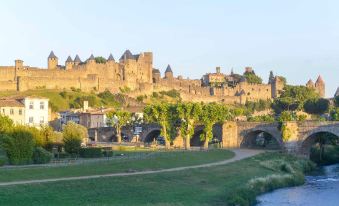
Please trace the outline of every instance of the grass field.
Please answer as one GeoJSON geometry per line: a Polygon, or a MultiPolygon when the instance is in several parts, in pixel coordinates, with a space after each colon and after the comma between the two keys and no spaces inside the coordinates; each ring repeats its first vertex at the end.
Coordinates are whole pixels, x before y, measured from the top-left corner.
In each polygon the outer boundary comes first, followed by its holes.
{"type": "MultiPolygon", "coordinates": [[[[146,205],[158,206],[209,205],[225,205],[228,197],[234,190],[244,185],[253,177],[261,177],[273,174],[283,174],[283,172],[275,171],[260,164],[263,161],[284,159],[292,162],[296,159],[283,154],[275,153],[264,153],[251,158],[246,159],[222,166],[219,166],[167,173],[114,178],[104,178],[76,181],[48,183],[43,184],[23,185],[1,187],[0,192],[0,205],[146,205]]],[[[6,175],[2,173],[1,176],[6,175]]]]}
{"type": "Polygon", "coordinates": [[[21,180],[43,179],[61,177],[83,176],[88,175],[103,174],[119,172],[139,171],[146,170],[162,169],[183,166],[195,165],[224,160],[233,157],[234,155],[231,151],[225,150],[212,150],[208,151],[189,151],[153,152],[122,152],[126,156],[105,161],[95,162],[87,162],[80,164],[54,167],[48,167],[44,166],[38,167],[8,168],[0,168],[0,182],[5,182],[21,180]]]}

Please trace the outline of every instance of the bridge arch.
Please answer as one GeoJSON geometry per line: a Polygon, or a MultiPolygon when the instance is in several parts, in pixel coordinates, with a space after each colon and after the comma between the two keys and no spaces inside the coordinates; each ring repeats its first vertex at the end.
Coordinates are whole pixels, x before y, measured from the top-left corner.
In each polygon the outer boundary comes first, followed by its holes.
{"type": "Polygon", "coordinates": [[[281,149],[283,148],[283,144],[280,132],[276,131],[271,131],[270,129],[264,128],[252,128],[254,129],[249,129],[241,132],[241,136],[242,136],[240,143],[240,148],[247,148],[266,149],[281,149]]]}
{"type": "MultiPolygon", "coordinates": [[[[204,125],[199,125],[195,127],[194,133],[191,138],[190,143],[191,146],[203,146],[205,142],[200,140],[200,135],[203,133],[204,125]]],[[[214,125],[213,126],[212,132],[213,134],[213,140],[218,141],[216,142],[221,142],[222,140],[222,125],[220,124],[216,124],[214,125]]]]}
{"type": "Polygon", "coordinates": [[[142,140],[144,142],[148,143],[152,142],[158,138],[160,136],[161,132],[160,128],[155,128],[153,129],[148,131],[147,134],[145,134],[142,140]]]}
{"type": "Polygon", "coordinates": [[[339,129],[335,129],[328,127],[320,127],[310,131],[303,136],[301,146],[301,152],[304,154],[309,154],[310,152],[311,147],[316,144],[318,139],[319,135],[325,135],[323,134],[332,135],[338,138],[339,138],[339,129]]]}

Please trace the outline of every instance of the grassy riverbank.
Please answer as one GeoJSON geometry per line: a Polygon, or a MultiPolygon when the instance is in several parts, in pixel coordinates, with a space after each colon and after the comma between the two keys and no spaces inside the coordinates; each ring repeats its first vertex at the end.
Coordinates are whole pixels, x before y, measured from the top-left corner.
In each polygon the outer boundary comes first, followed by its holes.
{"type": "MultiPolygon", "coordinates": [[[[300,185],[303,181],[303,176],[301,172],[308,168],[309,164],[294,157],[288,155],[276,153],[265,153],[247,159],[221,166],[217,166],[206,168],[193,169],[182,171],[154,174],[115,178],[113,177],[94,179],[26,185],[6,186],[0,188],[0,205],[138,205],[157,206],[164,205],[168,206],[197,205],[225,205],[228,203],[234,203],[235,191],[241,191],[249,185],[255,185],[255,189],[259,189],[260,193],[270,191],[260,186],[263,180],[256,178],[268,178],[275,182],[274,175],[285,176],[292,174],[292,170],[299,173],[299,181],[293,182],[300,185]]],[[[252,198],[251,203],[256,194],[250,193],[252,198]]],[[[289,181],[288,184],[278,186],[292,186],[289,181]]],[[[239,195],[238,198],[249,199],[239,195]]],[[[244,206],[248,203],[242,202],[244,206]]]]}
{"type": "Polygon", "coordinates": [[[88,162],[84,161],[83,163],[58,166],[43,166],[26,167],[0,168],[0,182],[5,182],[25,180],[30,180],[54,178],[65,177],[70,177],[92,175],[105,174],[109,173],[130,172],[162,169],[169,168],[202,164],[211,162],[215,162],[228,159],[234,156],[233,152],[226,150],[210,150],[208,151],[170,151],[154,152],[150,151],[136,152],[132,152],[122,151],[123,156],[107,160],[104,158],[99,161],[92,161],[88,162]]]}

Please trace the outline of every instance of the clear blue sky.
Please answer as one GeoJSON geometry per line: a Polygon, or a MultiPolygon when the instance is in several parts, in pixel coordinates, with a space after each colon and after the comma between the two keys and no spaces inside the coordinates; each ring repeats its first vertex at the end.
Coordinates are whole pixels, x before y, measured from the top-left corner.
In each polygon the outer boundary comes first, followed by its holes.
{"type": "Polygon", "coordinates": [[[209,0],[169,0],[165,1],[155,0],[116,1],[52,0],[26,0],[18,1],[12,0],[0,2],[0,65],[13,65],[16,58],[24,59],[26,65],[46,67],[46,58],[53,49],[62,64],[69,55],[79,54],[83,61],[92,53],[96,56],[108,56],[111,52],[117,60],[125,49],[130,49],[134,54],[143,51],[152,51],[154,55],[154,67],[164,71],[167,64],[171,64],[175,75],[181,74],[185,77],[200,78],[204,73],[214,71],[216,66],[221,66],[223,72],[229,73],[233,66],[235,72],[242,73],[245,66],[252,66],[256,72],[267,82],[270,69],[276,74],[286,76],[289,84],[305,84],[311,77],[314,81],[320,73],[326,82],[326,96],[332,96],[339,85],[339,0],[282,0],[278,1],[266,0],[209,0]]]}

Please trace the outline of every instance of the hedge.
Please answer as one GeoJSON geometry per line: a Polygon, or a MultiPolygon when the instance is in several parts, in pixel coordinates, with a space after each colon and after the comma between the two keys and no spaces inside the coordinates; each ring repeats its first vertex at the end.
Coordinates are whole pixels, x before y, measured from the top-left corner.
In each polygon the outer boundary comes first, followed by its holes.
{"type": "Polygon", "coordinates": [[[80,157],[87,158],[96,158],[101,157],[103,156],[102,149],[100,148],[81,148],[79,151],[79,153],[80,157]]]}
{"type": "Polygon", "coordinates": [[[50,162],[52,158],[53,155],[52,154],[41,147],[38,147],[34,149],[33,156],[33,163],[36,164],[45,164],[50,162]]]}

